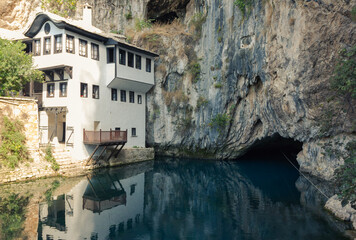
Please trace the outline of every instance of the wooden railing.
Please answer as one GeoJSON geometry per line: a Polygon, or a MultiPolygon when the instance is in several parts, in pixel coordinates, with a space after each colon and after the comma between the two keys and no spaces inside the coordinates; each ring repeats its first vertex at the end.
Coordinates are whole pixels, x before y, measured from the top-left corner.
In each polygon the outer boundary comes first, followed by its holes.
{"type": "Polygon", "coordinates": [[[118,131],[114,130],[106,131],[102,131],[101,129],[98,131],[88,131],[84,129],[83,130],[83,140],[84,144],[99,144],[112,143],[116,143],[120,142],[125,143],[127,142],[127,130],[125,131],[118,131]]]}

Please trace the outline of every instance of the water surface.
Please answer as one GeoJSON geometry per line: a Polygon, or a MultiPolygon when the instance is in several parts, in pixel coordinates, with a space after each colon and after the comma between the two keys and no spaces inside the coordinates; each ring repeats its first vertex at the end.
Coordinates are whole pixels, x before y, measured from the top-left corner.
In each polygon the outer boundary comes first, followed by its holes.
{"type": "Polygon", "coordinates": [[[288,162],[277,159],[254,159],[250,161],[224,162],[217,161],[158,159],[154,161],[113,169],[107,169],[95,172],[85,177],[70,181],[53,179],[39,205],[37,230],[38,239],[209,239],[314,239],[345,239],[338,229],[338,223],[317,204],[307,204],[302,195],[297,189],[295,184],[299,177],[298,173],[288,162]]]}

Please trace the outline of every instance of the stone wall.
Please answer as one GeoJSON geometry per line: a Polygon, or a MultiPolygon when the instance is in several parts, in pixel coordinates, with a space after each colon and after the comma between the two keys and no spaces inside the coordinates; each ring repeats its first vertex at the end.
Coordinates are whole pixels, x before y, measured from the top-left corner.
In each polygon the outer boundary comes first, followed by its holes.
{"type": "Polygon", "coordinates": [[[32,99],[20,98],[0,97],[0,110],[1,114],[6,116],[12,119],[18,119],[24,123],[24,130],[26,137],[26,146],[28,147],[31,158],[36,162],[40,161],[39,147],[38,114],[38,105],[36,100],[32,99]]]}

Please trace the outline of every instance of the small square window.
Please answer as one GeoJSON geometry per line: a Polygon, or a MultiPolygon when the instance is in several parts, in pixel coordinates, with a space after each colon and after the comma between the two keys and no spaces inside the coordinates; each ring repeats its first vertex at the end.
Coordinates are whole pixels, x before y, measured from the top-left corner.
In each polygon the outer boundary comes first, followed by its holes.
{"type": "Polygon", "coordinates": [[[88,46],[87,45],[87,41],[85,40],[79,39],[79,55],[85,57],[87,57],[87,50],[88,46]]]}
{"type": "Polygon", "coordinates": [[[121,102],[126,102],[126,91],[125,90],[121,90],[120,92],[120,96],[121,102]]]}
{"type": "Polygon", "coordinates": [[[80,94],[81,97],[83,98],[87,98],[88,96],[88,84],[84,83],[81,83],[80,94]]]}
{"type": "Polygon", "coordinates": [[[93,85],[93,88],[92,91],[93,89],[92,96],[94,99],[99,99],[99,86],[97,85],[93,85]]]}
{"type": "Polygon", "coordinates": [[[137,98],[138,104],[142,104],[142,95],[137,95],[137,98]]]}
{"type": "Polygon", "coordinates": [[[147,58],[146,59],[146,72],[151,72],[151,59],[147,58]]]}
{"type": "Polygon", "coordinates": [[[136,137],[137,136],[136,133],[136,128],[132,128],[131,131],[131,133],[132,137],[136,137]]]}
{"type": "Polygon", "coordinates": [[[67,97],[67,83],[60,83],[60,97],[67,97]]]}
{"type": "Polygon", "coordinates": [[[136,57],[136,69],[141,69],[141,56],[139,55],[135,55],[136,57]]]}
{"type": "Polygon", "coordinates": [[[117,101],[117,89],[112,88],[111,91],[111,100],[113,101],[117,101]]]}
{"type": "Polygon", "coordinates": [[[133,91],[129,91],[129,101],[130,103],[134,103],[134,92],[133,91]]]}
{"type": "Polygon", "coordinates": [[[113,63],[115,62],[114,53],[114,48],[110,47],[111,48],[107,48],[107,63],[113,63]]]}
{"type": "Polygon", "coordinates": [[[125,51],[121,49],[119,49],[119,64],[124,65],[126,65],[126,51],[125,51]]]}
{"type": "Polygon", "coordinates": [[[99,60],[99,46],[97,44],[91,43],[91,55],[92,59],[97,60],[99,60]]]}
{"type": "Polygon", "coordinates": [[[128,66],[133,68],[134,66],[134,54],[130,52],[128,52],[128,66]]]}
{"type": "Polygon", "coordinates": [[[48,83],[47,86],[47,97],[54,97],[55,84],[53,83],[48,83]]]}

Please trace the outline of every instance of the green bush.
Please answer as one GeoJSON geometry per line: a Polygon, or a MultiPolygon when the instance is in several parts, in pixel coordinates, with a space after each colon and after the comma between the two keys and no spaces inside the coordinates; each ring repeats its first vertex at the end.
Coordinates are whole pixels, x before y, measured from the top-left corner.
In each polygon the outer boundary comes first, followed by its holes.
{"type": "Polygon", "coordinates": [[[146,28],[150,28],[152,27],[152,23],[153,19],[150,19],[148,20],[136,18],[135,21],[135,25],[136,31],[141,31],[146,28]]]}
{"type": "Polygon", "coordinates": [[[55,14],[59,15],[63,17],[67,17],[70,15],[74,15],[76,11],[77,3],[78,0],[41,0],[41,8],[44,9],[45,9],[55,14]]]}
{"type": "Polygon", "coordinates": [[[17,194],[12,193],[12,194],[5,198],[0,198],[0,239],[8,240],[13,239],[21,239],[21,234],[23,230],[23,224],[25,220],[26,212],[26,208],[29,202],[29,196],[20,196],[17,194]]]}
{"type": "Polygon", "coordinates": [[[205,22],[207,17],[206,14],[204,14],[200,12],[194,14],[190,23],[190,25],[194,27],[195,32],[194,39],[196,41],[200,39],[201,38],[202,30],[202,26],[204,22],[205,22]]]}
{"type": "Polygon", "coordinates": [[[30,160],[27,148],[25,144],[26,142],[26,138],[23,132],[23,123],[18,120],[11,121],[7,116],[3,116],[3,127],[1,133],[0,157],[0,164],[8,167],[14,169],[21,162],[28,160],[30,160]]]}
{"type": "Polygon", "coordinates": [[[234,1],[234,5],[236,5],[239,9],[241,12],[244,18],[246,15],[246,11],[247,9],[247,14],[248,16],[252,9],[253,0],[236,0],[234,1]]]}
{"type": "Polygon", "coordinates": [[[208,104],[209,101],[203,96],[199,96],[198,100],[197,101],[196,110],[198,110],[202,107],[208,104]]]}
{"type": "Polygon", "coordinates": [[[219,82],[217,83],[215,83],[214,86],[216,88],[222,88],[222,84],[219,82]]]}
{"type": "Polygon", "coordinates": [[[346,148],[348,152],[348,156],[346,158],[343,166],[336,170],[336,182],[338,189],[338,196],[345,201],[342,202],[351,202],[351,203],[355,208],[356,206],[356,190],[355,192],[356,186],[356,141],[353,141],[348,144],[346,148]]]}
{"type": "Polygon", "coordinates": [[[53,157],[51,145],[50,144],[46,147],[45,152],[45,158],[47,162],[51,163],[51,167],[54,171],[58,171],[59,169],[59,165],[54,157],[53,157]]]}
{"type": "Polygon", "coordinates": [[[189,69],[188,69],[192,76],[192,81],[193,83],[197,83],[200,79],[201,70],[201,66],[199,62],[196,60],[194,61],[192,61],[189,65],[189,69]]]}
{"type": "Polygon", "coordinates": [[[213,118],[209,124],[210,127],[215,128],[220,132],[224,130],[228,124],[231,119],[231,117],[227,114],[226,113],[222,114],[219,113],[213,118]]]}

